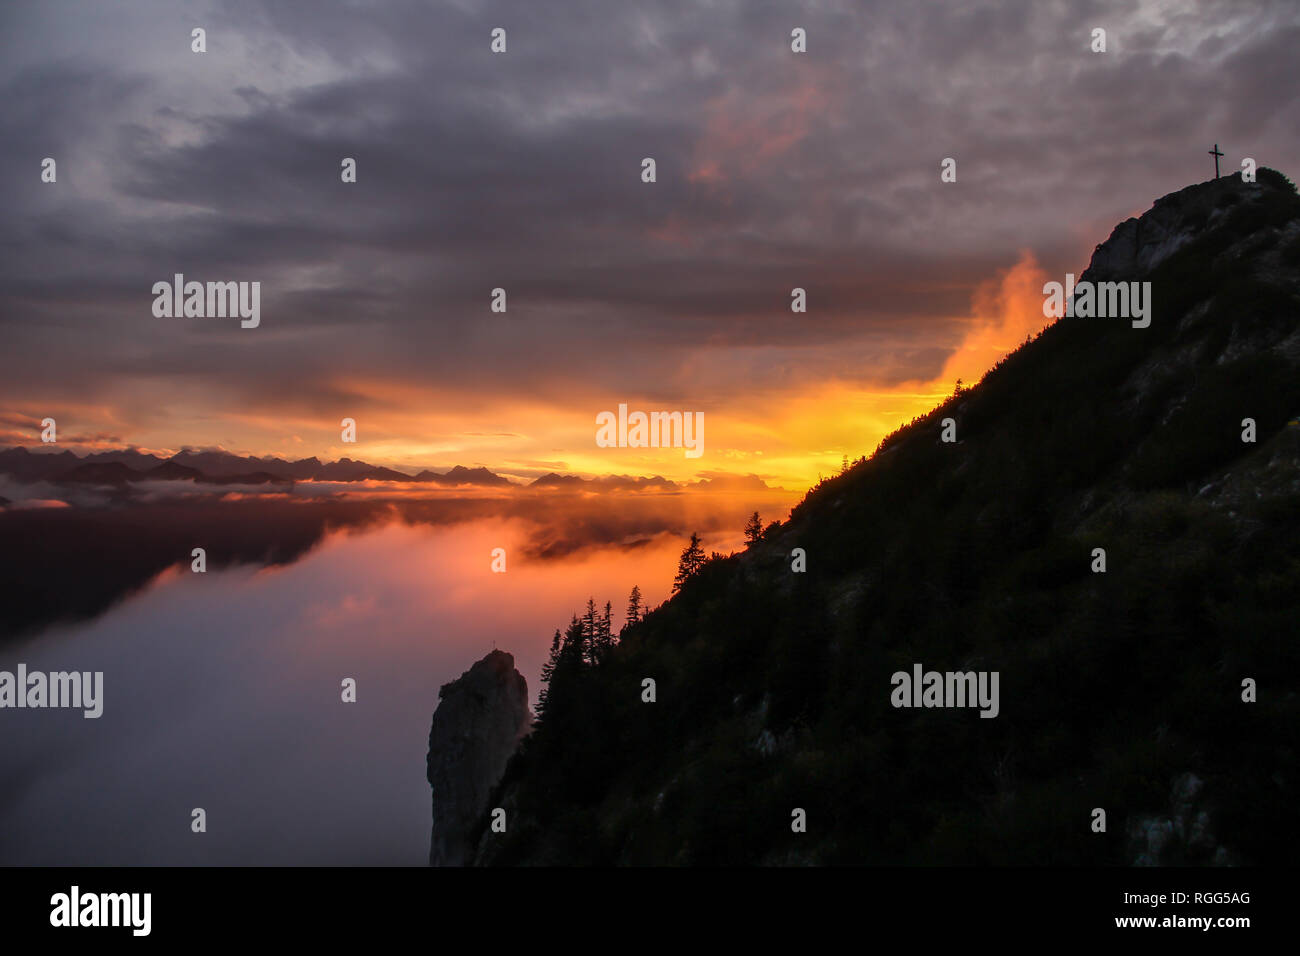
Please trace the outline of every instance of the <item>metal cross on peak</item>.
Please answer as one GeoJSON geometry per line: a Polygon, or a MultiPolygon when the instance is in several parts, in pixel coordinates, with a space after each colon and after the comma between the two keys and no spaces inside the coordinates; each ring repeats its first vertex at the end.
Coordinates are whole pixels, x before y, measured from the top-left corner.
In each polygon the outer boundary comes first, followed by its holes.
{"type": "Polygon", "coordinates": [[[1225,154],[1219,151],[1218,145],[1216,141],[1213,151],[1207,151],[1215,157],[1215,175],[1216,181],[1219,177],[1219,158],[1225,155],[1225,154]]]}

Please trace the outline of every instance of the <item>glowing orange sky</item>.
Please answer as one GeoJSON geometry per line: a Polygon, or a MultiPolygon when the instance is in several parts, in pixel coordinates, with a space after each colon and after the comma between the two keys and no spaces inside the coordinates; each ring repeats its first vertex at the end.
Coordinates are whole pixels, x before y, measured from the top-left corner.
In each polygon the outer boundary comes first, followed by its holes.
{"type": "Polygon", "coordinates": [[[988,32],[980,9],[951,15],[940,30],[923,5],[841,5],[808,29],[807,51],[792,50],[790,28],[761,4],[706,4],[691,12],[597,3],[589,17],[539,19],[510,56],[495,57],[403,7],[333,5],[331,16],[227,16],[219,55],[196,58],[172,39],[191,30],[180,11],[130,2],[86,6],[91,28],[68,30],[54,4],[26,5],[0,72],[22,110],[6,155],[18,170],[59,147],[59,178],[43,184],[11,175],[0,296],[6,321],[0,364],[0,444],[36,444],[45,416],[59,420],[59,446],[79,452],[132,446],[163,455],[188,447],[292,458],[355,458],[408,471],[480,465],[523,480],[547,473],[662,475],[675,481],[755,473],[770,484],[801,491],[949,395],[957,377],[969,384],[1041,327],[1041,281],[1079,271],[1117,222],[1211,171],[1206,147],[1227,137],[1225,165],[1296,154],[1289,87],[1272,79],[1294,53],[1271,3],[1224,20],[1214,5],[1119,4],[1107,26],[1115,48],[1103,58],[1079,41],[1072,5],[1040,5],[988,32]],[[223,320],[154,317],[153,283],[173,277],[260,283],[262,316],[255,332],[223,320]],[[704,413],[704,452],[596,447],[595,416],[623,404],[634,410],[704,413]],[[1158,120],[1130,106],[1134,88],[1166,106],[1158,120]],[[1235,133],[1203,105],[1209,90],[1241,126],[1235,133]],[[491,312],[488,295],[498,286],[510,292],[509,313],[491,312]],[[356,157],[360,178],[344,185],[339,157],[356,157]],[[808,290],[808,312],[789,311],[790,288],[808,290]],[[357,420],[358,442],[341,441],[341,419],[357,420]],[[956,180],[940,179],[944,158],[959,159],[956,180]],[[642,180],[643,156],[658,162],[654,183],[642,180]]]}
{"type": "MultiPolygon", "coordinates": [[[[982,282],[974,292],[964,341],[951,354],[938,378],[874,390],[837,380],[785,390],[768,389],[730,396],[721,407],[705,410],[704,455],[688,459],[682,449],[602,448],[595,445],[595,413],[615,408],[616,400],[578,393],[571,402],[551,398],[524,404],[512,398],[459,394],[363,377],[345,377],[335,384],[362,398],[363,413],[341,410],[338,420],[312,407],[224,410],[220,401],[199,395],[169,406],[166,414],[139,432],[125,426],[126,413],[112,404],[63,405],[47,412],[61,420],[60,446],[82,451],[132,445],[164,454],[185,446],[218,446],[237,453],[297,458],[315,455],[325,460],[348,457],[405,470],[483,465],[500,473],[528,477],[550,471],[588,475],[613,474],[656,475],[683,482],[719,474],[758,474],[770,484],[800,491],[838,469],[843,456],[869,455],[881,437],[942,401],[959,377],[971,386],[1004,355],[1043,327],[1041,286],[1046,277],[1030,252],[1022,252],[1019,262],[982,282]],[[343,443],[338,423],[345,413],[357,419],[357,443],[343,443]]],[[[19,422],[11,415],[3,439],[29,444],[40,430],[37,419],[19,422]]],[[[687,410],[631,395],[621,398],[634,410],[687,410]]],[[[702,355],[697,364],[706,372],[710,357],[702,355]]]]}

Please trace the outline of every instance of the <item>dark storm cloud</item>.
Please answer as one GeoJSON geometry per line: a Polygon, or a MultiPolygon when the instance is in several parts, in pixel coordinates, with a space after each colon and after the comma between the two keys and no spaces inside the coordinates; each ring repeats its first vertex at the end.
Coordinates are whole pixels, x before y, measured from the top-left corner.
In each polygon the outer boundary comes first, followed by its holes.
{"type": "Polygon", "coordinates": [[[121,379],[224,390],[238,403],[363,401],[331,381],[344,375],[531,396],[586,385],[646,392],[679,386],[686,355],[708,349],[719,389],[833,377],[885,384],[933,376],[961,337],[973,287],[1032,248],[1050,272],[1077,269],[1114,223],[1185,183],[1207,177],[1209,143],[1224,140],[1230,167],[1246,154],[1284,168],[1295,151],[1293,57],[1299,30],[1294,3],[970,3],[521,3],[233,4],[206,9],[126,4],[80,47],[66,36],[91,7],[35,4],[7,8],[0,165],[6,204],[0,284],[6,403],[72,379],[87,396],[121,379]],[[178,271],[195,280],[261,280],[263,321],[255,343],[233,323],[153,319],[150,286],[178,271]],[[58,190],[35,181],[44,155],[60,159],[58,190]],[[808,288],[810,314],[792,317],[787,304],[792,286],[808,288]],[[509,30],[509,53],[493,57],[487,35],[495,25],[509,30]],[[188,28],[206,25],[209,53],[188,53],[188,28]],[[939,160],[958,158],[959,184],[938,183],[939,160]],[[489,291],[508,289],[509,315],[488,313],[489,291]],[[809,30],[809,54],[789,53],[791,27],[809,30]],[[341,157],[358,158],[359,183],[339,183],[341,157]],[[1087,51],[1092,27],[1108,29],[1108,53],[1087,51]],[[642,156],[658,160],[658,183],[638,181],[642,156]],[[764,365],[735,357],[733,347],[766,347],[764,365]]]}

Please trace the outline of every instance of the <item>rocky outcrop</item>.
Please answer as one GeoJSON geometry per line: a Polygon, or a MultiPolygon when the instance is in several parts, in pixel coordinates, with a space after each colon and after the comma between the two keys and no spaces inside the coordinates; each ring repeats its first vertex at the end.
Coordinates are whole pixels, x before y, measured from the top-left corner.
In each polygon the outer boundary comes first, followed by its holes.
{"type": "Polygon", "coordinates": [[[432,788],[433,824],[429,864],[436,866],[456,866],[468,863],[470,831],[485,811],[490,792],[500,780],[508,760],[531,725],[526,679],[515,669],[513,655],[495,649],[456,680],[441,686],[440,701],[432,717],[427,760],[427,778],[432,788]]]}
{"type": "Polygon", "coordinates": [[[1139,218],[1131,218],[1116,226],[1108,239],[1096,247],[1088,268],[1080,277],[1081,281],[1105,281],[1128,280],[1148,274],[1191,240],[1217,221],[1238,203],[1264,201],[1269,191],[1268,182],[1244,183],[1239,174],[1189,186],[1160,198],[1139,218]]]}

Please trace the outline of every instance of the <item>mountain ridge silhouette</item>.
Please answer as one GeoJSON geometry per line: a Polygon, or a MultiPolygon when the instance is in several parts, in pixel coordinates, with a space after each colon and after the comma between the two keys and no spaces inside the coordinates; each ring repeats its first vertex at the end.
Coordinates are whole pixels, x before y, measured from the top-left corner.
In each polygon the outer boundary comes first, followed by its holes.
{"type": "Polygon", "coordinates": [[[478,826],[475,862],[482,864],[993,864],[1076,865],[1284,863],[1300,850],[1292,814],[1300,789],[1300,656],[1293,634],[1300,579],[1300,199],[1282,174],[1260,168],[1256,184],[1233,176],[1171,192],[1097,246],[1083,278],[1152,282],[1153,322],[1141,329],[1122,319],[1062,317],[967,388],[884,439],[873,455],[813,488],[791,513],[743,552],[709,559],[673,598],[624,631],[618,648],[593,664],[556,670],[538,727],[521,745],[491,801],[511,815],[507,835],[478,826]],[[916,666],[1001,673],[1001,713],[990,721],[964,710],[900,710],[890,704],[891,675],[916,666]],[[646,677],[658,686],[654,704],[640,699],[646,677]],[[1092,827],[1098,808],[1109,814],[1105,833],[1092,827]],[[791,829],[795,810],[806,815],[807,832],[791,829]]]}

